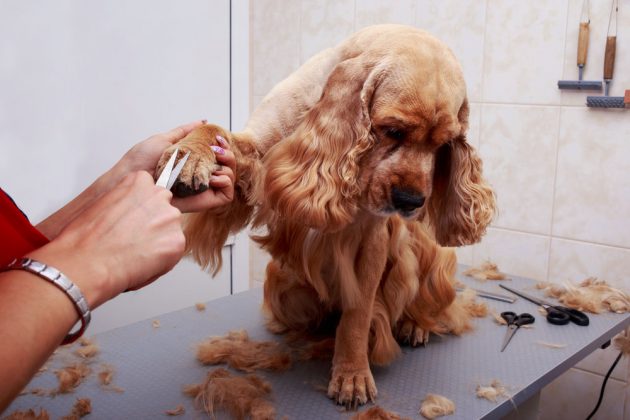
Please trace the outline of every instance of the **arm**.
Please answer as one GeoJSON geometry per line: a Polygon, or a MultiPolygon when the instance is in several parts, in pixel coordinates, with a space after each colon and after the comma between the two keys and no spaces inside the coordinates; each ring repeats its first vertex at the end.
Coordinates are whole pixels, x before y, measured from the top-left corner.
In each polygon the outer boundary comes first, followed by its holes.
{"type": "MultiPolygon", "coordinates": [[[[181,227],[181,212],[174,205],[186,210],[209,209],[227,204],[233,195],[233,180],[234,156],[227,148],[221,157],[224,165],[211,184],[214,188],[190,199],[172,200],[172,193],[155,185],[153,177],[146,171],[135,172],[131,169],[142,165],[142,157],[152,153],[147,147],[156,148],[154,160],[148,159],[144,163],[154,168],[164,146],[164,140],[173,142],[185,135],[185,130],[181,127],[175,136],[161,135],[155,136],[136,146],[116,165],[73,201],[42,223],[44,233],[53,241],[26,256],[57,268],[79,287],[92,310],[126,290],[135,290],[147,285],[172,268],[179,260],[184,252],[185,240],[181,227]]],[[[52,353],[79,318],[72,302],[60,289],[35,275],[24,271],[15,270],[0,273],[0,392],[0,414],[52,353]]]]}

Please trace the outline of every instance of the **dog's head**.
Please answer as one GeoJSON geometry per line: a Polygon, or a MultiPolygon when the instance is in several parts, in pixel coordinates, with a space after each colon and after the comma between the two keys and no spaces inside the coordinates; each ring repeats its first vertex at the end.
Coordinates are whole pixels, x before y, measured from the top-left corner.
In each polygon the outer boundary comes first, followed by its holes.
{"type": "Polygon", "coordinates": [[[337,231],[354,220],[359,211],[383,217],[397,212],[407,218],[419,220],[427,216],[439,243],[446,245],[460,245],[478,241],[492,218],[495,204],[494,195],[481,177],[481,161],[464,137],[468,124],[468,106],[461,68],[448,48],[425,32],[409,28],[401,32],[395,31],[371,40],[360,34],[345,50],[349,58],[338,63],[329,76],[320,99],[307,113],[297,129],[268,152],[264,160],[266,201],[280,216],[322,231],[337,231]]]}

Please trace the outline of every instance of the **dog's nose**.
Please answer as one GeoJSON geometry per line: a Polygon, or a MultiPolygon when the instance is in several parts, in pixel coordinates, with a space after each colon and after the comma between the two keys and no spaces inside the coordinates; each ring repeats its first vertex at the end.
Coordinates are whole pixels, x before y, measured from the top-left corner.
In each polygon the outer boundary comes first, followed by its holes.
{"type": "Polygon", "coordinates": [[[395,209],[404,212],[411,212],[416,209],[422,207],[425,201],[425,196],[421,193],[415,191],[403,190],[393,188],[391,193],[392,203],[395,209]]]}

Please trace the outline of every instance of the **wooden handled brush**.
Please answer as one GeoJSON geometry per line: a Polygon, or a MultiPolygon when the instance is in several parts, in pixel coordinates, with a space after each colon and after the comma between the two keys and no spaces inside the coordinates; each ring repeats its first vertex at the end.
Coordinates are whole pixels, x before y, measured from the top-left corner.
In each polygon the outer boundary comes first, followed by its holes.
{"type": "Polygon", "coordinates": [[[589,22],[580,22],[579,27],[578,45],[577,60],[577,66],[585,66],[587,57],[589,37],[589,22]]]}
{"type": "Polygon", "coordinates": [[[614,36],[608,36],[606,42],[604,62],[604,80],[610,81],[613,77],[615,59],[616,51],[616,35],[614,36]]]}

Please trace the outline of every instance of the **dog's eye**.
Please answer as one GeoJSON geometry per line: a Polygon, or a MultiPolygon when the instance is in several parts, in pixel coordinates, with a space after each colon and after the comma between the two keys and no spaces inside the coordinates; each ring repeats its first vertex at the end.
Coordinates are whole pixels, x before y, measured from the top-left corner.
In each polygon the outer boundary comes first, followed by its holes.
{"type": "Polygon", "coordinates": [[[405,135],[405,132],[401,130],[396,128],[390,127],[385,130],[385,135],[394,140],[400,141],[404,139],[405,135]]]}

